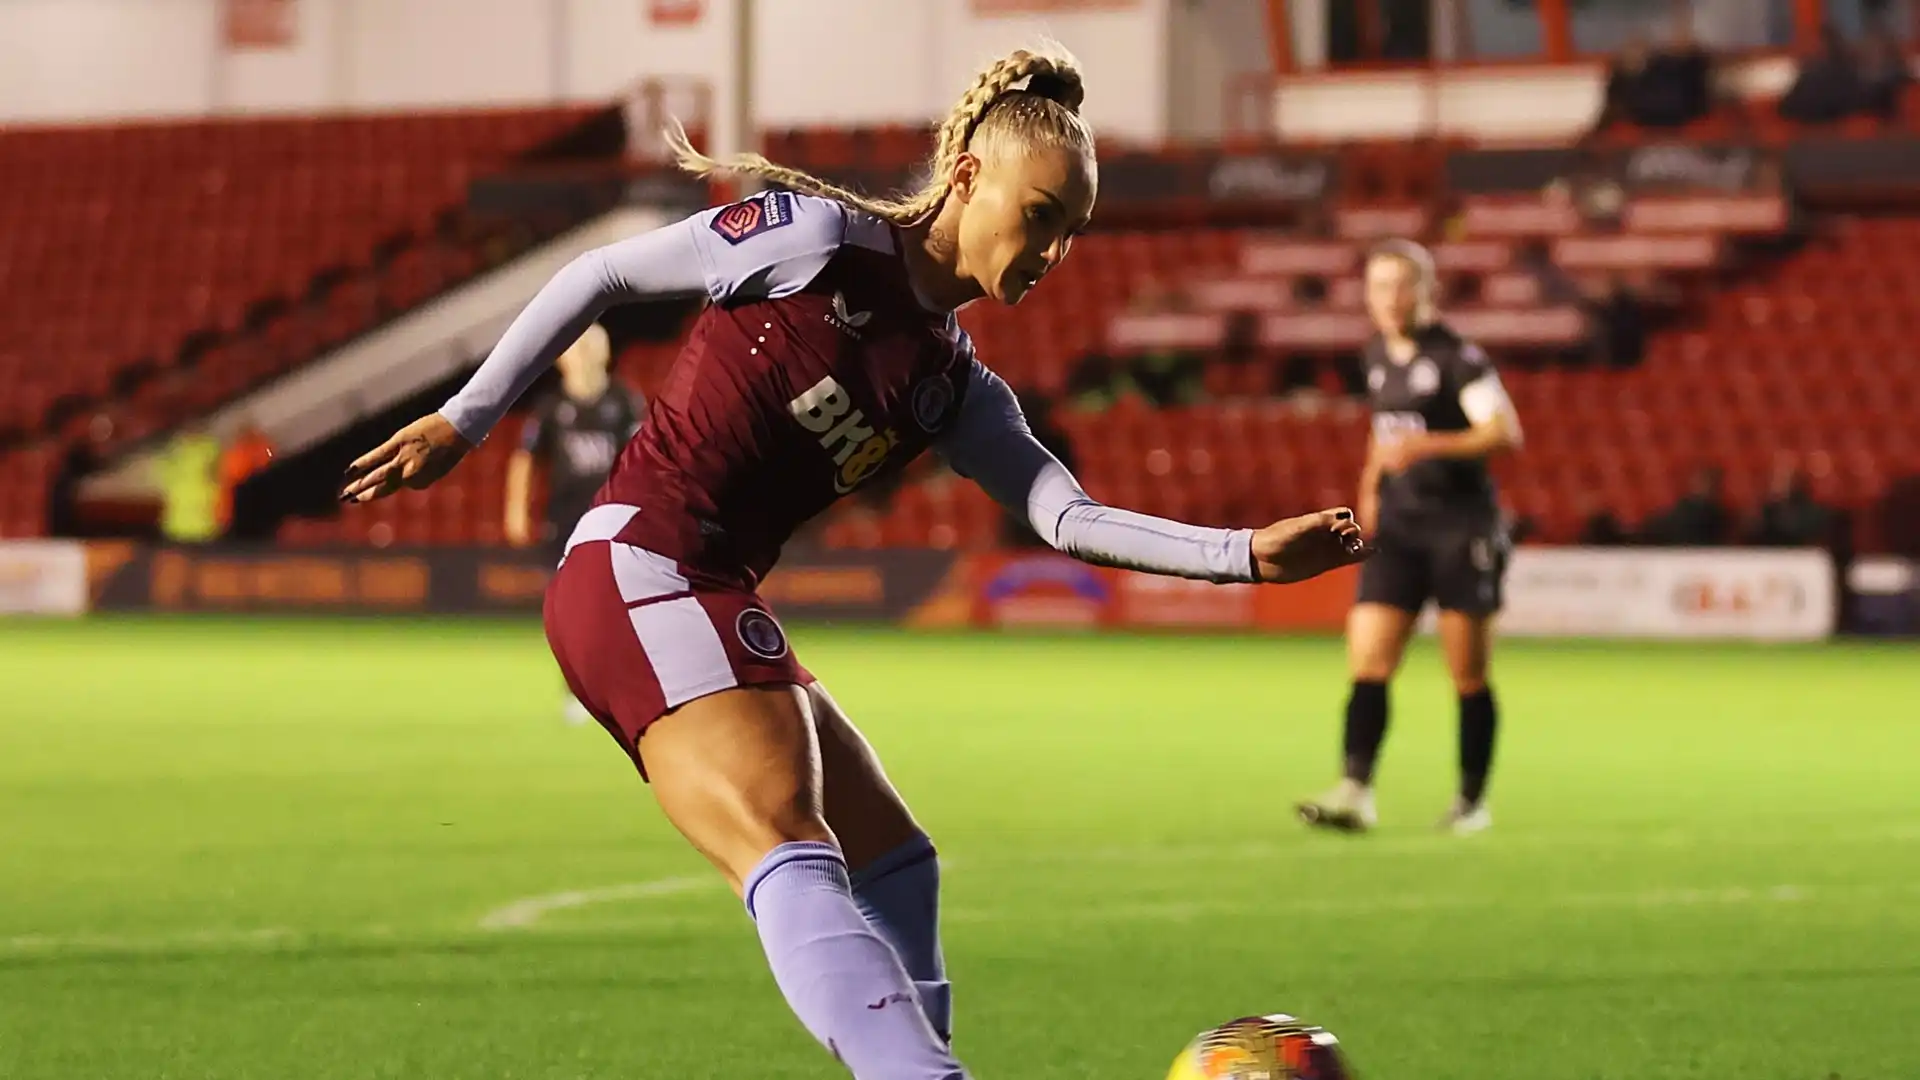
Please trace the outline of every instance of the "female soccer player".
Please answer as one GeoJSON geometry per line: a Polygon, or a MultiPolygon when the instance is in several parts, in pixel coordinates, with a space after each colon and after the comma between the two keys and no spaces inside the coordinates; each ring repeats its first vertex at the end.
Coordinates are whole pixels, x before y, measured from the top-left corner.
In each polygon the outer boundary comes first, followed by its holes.
{"type": "Polygon", "coordinates": [[[1433,257],[1418,244],[1391,240],[1372,251],[1365,263],[1365,301],[1377,331],[1363,350],[1373,416],[1369,455],[1359,483],[1359,521],[1369,533],[1377,532],[1378,556],[1364,564],[1347,631],[1353,685],[1345,716],[1344,778],[1330,794],[1298,804],[1297,811],[1308,824],[1359,832],[1377,823],[1371,781],[1388,720],[1388,684],[1397,670],[1417,617],[1429,599],[1438,603],[1441,645],[1458,695],[1460,790],[1440,825],[1458,832],[1475,832],[1491,823],[1484,799],[1495,738],[1496,710],[1488,675],[1492,620],[1499,608],[1508,545],[1486,459],[1521,445],[1517,415],[1486,353],[1448,328],[1436,315],[1433,257]]]}
{"type": "Polygon", "coordinates": [[[1009,387],[977,360],[953,311],[980,297],[1015,304],[1064,258],[1095,203],[1096,169],[1079,71],[1068,56],[1018,51],[986,69],[940,128],[928,187],[901,200],[868,199],[751,155],[716,163],[676,140],[682,165],[698,175],[725,170],[779,187],[581,256],[537,295],[470,381],[439,411],[411,424],[352,466],[342,498],[362,501],[430,483],[450,470],[562,348],[610,304],[698,294],[711,300],[604,488],[574,531],[546,599],[548,640],[575,693],[644,771],[666,816],[735,888],[753,918],[777,983],[803,1024],[860,1079],[964,1077],[950,1049],[950,1001],[937,927],[939,869],[934,850],[861,735],[798,660],[755,590],[793,530],[836,500],[933,447],[1061,550],[1087,560],[1219,582],[1294,582],[1369,555],[1350,512],[1330,509],[1252,531],[1197,528],[1096,504],[1031,436],[1009,387]]]}

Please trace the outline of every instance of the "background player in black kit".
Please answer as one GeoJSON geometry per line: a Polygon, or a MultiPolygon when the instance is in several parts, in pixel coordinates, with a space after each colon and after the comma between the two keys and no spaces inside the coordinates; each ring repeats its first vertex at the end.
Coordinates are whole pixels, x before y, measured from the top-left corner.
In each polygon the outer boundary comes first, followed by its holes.
{"type": "MultiPolygon", "coordinates": [[[[565,542],[605,481],[619,453],[639,427],[643,404],[636,394],[610,378],[611,344],[607,330],[594,323],[555,361],[561,377],[560,391],[541,403],[523,428],[521,444],[510,459],[507,476],[504,532],[510,544],[523,547],[538,544],[557,565],[565,542]],[[538,460],[548,464],[547,497],[536,528],[531,504],[533,470],[538,460]]],[[[586,709],[569,695],[564,713],[570,722],[583,723],[590,718],[586,709]]]]}
{"type": "Polygon", "coordinates": [[[515,547],[537,544],[550,549],[557,563],[562,544],[604,483],[620,450],[639,428],[642,405],[636,394],[610,379],[611,344],[606,329],[594,323],[555,362],[561,376],[560,391],[539,405],[522,430],[521,446],[510,459],[506,484],[505,535],[515,547]],[[533,522],[531,500],[533,471],[537,460],[548,464],[548,493],[537,529],[533,522]]]}
{"type": "Polygon", "coordinates": [[[1344,778],[1329,794],[1297,805],[1300,818],[1312,825],[1352,831],[1366,830],[1377,822],[1371,781],[1388,722],[1388,688],[1421,611],[1430,600],[1438,605],[1440,642],[1459,698],[1461,790],[1440,825],[1457,832],[1475,832],[1490,824],[1485,798],[1498,717],[1488,674],[1492,619],[1500,608],[1508,542],[1486,460],[1521,445],[1521,430],[1515,410],[1486,354],[1440,321],[1433,302],[1436,280],[1431,254],[1415,243],[1391,240],[1370,251],[1365,268],[1366,303],[1376,330],[1363,352],[1373,416],[1372,435],[1356,508],[1362,529],[1376,537],[1378,555],[1361,567],[1358,594],[1347,628],[1352,688],[1344,724],[1344,778]]]}

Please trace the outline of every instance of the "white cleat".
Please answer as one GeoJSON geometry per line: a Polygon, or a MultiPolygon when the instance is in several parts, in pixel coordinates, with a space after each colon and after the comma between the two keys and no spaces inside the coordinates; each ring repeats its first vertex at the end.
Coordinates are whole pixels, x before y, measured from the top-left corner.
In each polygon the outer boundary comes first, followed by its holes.
{"type": "Polygon", "coordinates": [[[1460,800],[1456,801],[1439,823],[1440,829],[1461,836],[1479,833],[1489,828],[1492,823],[1490,811],[1484,802],[1469,807],[1460,800]]]}
{"type": "Polygon", "coordinates": [[[1296,804],[1295,810],[1301,821],[1310,826],[1337,831],[1356,833],[1369,831],[1377,825],[1378,818],[1372,791],[1351,781],[1345,781],[1321,798],[1306,800],[1296,804]]]}

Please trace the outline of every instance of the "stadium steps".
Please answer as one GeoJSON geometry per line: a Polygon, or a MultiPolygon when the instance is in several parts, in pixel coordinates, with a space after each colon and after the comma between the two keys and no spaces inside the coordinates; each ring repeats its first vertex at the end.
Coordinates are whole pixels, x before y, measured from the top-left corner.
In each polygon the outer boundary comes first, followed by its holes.
{"type": "MultiPolygon", "coordinates": [[[[479,362],[525,303],[567,262],[588,250],[665,223],[659,211],[624,209],[605,214],[464,283],[204,416],[204,422],[215,432],[233,431],[249,424],[259,428],[282,454],[297,454],[347,426],[479,362]]],[[[152,449],[128,457],[87,480],[81,491],[86,498],[124,499],[149,496],[152,449]]]]}

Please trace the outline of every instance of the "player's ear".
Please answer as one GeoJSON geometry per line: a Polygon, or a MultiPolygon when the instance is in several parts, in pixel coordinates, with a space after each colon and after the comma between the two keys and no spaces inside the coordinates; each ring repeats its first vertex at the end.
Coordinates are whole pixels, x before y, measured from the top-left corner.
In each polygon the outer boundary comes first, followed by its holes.
{"type": "Polygon", "coordinates": [[[982,164],[980,158],[971,152],[962,152],[956,159],[950,181],[950,189],[962,203],[970,202],[978,184],[982,164]]]}

